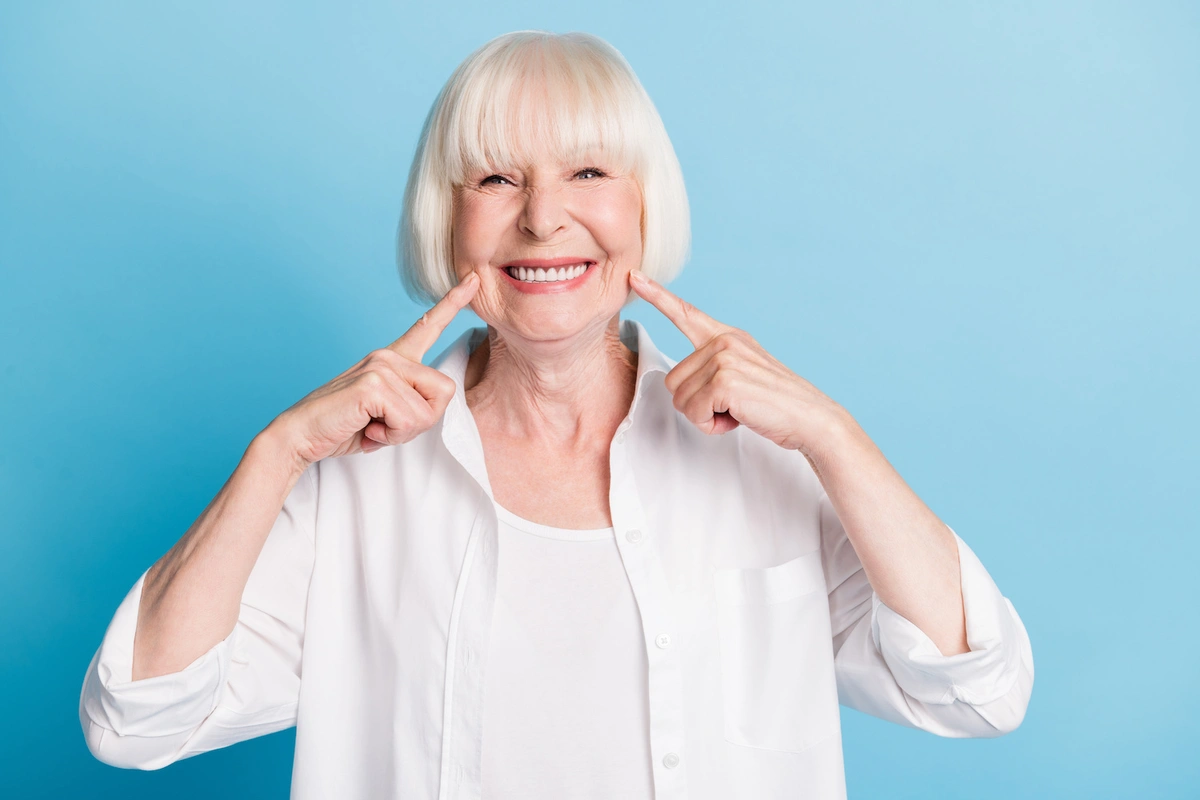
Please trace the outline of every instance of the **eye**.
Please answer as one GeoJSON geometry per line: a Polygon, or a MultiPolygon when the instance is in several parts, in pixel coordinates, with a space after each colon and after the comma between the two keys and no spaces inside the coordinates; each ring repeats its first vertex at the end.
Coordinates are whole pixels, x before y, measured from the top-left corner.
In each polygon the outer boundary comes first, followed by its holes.
{"type": "Polygon", "coordinates": [[[502,176],[498,175],[492,175],[487,177],[480,181],[480,185],[500,185],[498,184],[490,184],[491,181],[501,181],[508,184],[508,180],[502,176]]]}
{"type": "Polygon", "coordinates": [[[593,167],[588,167],[590,168],[585,168],[576,173],[577,176],[584,175],[589,173],[598,177],[604,177],[605,173],[601,170],[593,167]]]}

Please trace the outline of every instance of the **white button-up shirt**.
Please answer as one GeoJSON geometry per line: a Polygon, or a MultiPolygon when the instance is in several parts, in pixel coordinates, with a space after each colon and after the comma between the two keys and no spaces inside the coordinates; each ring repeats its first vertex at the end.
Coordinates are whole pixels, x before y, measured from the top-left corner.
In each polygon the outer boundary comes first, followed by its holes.
{"type": "MultiPolygon", "coordinates": [[[[969,652],[944,657],[922,630],[879,601],[809,461],[741,427],[720,436],[706,436],[675,410],[662,378],[676,362],[658,352],[640,323],[624,320],[619,335],[639,356],[634,400],[610,447],[610,511],[621,558],[639,609],[647,662],[648,745],[657,800],[840,798],[846,796],[838,704],[947,737],[997,736],[1022,721],[1034,681],[1030,641],[1017,612],[957,533],[969,652]]],[[[237,623],[229,636],[179,672],[131,681],[132,648],[144,573],[120,604],[85,675],[79,715],[89,748],[100,761],[151,770],[205,751],[297,725],[292,798],[398,798],[402,800],[476,800],[480,799],[483,691],[497,572],[498,525],[481,442],[462,387],[468,355],[487,331],[473,327],[434,362],[459,385],[440,423],[407,444],[317,462],[307,469],[286,500],[245,587],[237,623]]]]}

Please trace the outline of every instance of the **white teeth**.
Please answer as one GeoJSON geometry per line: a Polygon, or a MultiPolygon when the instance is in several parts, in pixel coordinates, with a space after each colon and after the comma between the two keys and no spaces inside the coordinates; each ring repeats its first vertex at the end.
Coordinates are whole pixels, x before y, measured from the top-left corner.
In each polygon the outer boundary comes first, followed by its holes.
{"type": "Polygon", "coordinates": [[[525,282],[554,282],[574,279],[585,272],[588,264],[579,264],[569,267],[545,268],[510,267],[506,269],[512,277],[525,282]]]}

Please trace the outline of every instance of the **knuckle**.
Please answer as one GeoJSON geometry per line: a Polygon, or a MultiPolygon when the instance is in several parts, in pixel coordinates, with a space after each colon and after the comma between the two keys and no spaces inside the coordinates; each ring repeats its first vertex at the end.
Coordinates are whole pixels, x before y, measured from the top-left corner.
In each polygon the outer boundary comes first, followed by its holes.
{"type": "Polygon", "coordinates": [[[742,333],[736,329],[721,331],[715,338],[723,350],[737,347],[744,343],[739,333],[742,333]]]}
{"type": "Polygon", "coordinates": [[[403,438],[407,436],[412,426],[412,421],[407,413],[402,409],[389,415],[389,424],[388,433],[389,437],[403,438]]]}
{"type": "Polygon", "coordinates": [[[386,380],[379,372],[374,369],[369,369],[361,375],[357,383],[361,389],[371,393],[375,393],[381,391],[388,385],[386,380]]]}
{"type": "Polygon", "coordinates": [[[394,359],[398,357],[398,354],[387,348],[381,348],[371,351],[366,360],[367,364],[371,366],[389,365],[394,363],[394,359]]]}
{"type": "Polygon", "coordinates": [[[757,344],[756,340],[747,332],[741,329],[733,328],[726,333],[739,345],[753,345],[757,344]]]}
{"type": "Polygon", "coordinates": [[[729,368],[738,361],[738,356],[728,349],[721,349],[713,356],[712,361],[719,369],[724,368],[729,368]]]}

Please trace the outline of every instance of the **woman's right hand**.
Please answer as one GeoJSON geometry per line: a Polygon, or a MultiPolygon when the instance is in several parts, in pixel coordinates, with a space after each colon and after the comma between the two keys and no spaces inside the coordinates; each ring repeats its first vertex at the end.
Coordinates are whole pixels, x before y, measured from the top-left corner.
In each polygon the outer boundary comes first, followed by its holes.
{"type": "Polygon", "coordinates": [[[420,361],[456,314],[470,302],[479,286],[479,277],[473,271],[448,293],[395,342],[370,353],[350,369],[309,394],[280,414],[268,427],[276,429],[301,470],[323,458],[376,450],[384,446],[408,442],[431,427],[440,419],[457,388],[454,380],[420,361]]]}

